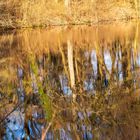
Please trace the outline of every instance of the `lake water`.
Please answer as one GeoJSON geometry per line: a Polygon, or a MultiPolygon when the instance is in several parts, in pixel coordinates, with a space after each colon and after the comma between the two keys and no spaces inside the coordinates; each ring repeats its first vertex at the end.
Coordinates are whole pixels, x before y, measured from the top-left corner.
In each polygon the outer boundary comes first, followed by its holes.
{"type": "Polygon", "coordinates": [[[117,23],[93,26],[84,25],[82,26],[77,26],[51,27],[44,29],[27,29],[7,31],[1,31],[0,34],[0,139],[5,140],[92,140],[140,140],[140,134],[140,62],[140,26],[139,22],[130,22],[126,23],[117,23]]]}

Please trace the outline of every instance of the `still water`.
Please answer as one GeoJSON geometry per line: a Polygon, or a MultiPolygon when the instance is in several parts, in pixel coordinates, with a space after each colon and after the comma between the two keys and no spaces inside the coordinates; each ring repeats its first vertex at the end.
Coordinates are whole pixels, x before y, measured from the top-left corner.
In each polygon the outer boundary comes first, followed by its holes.
{"type": "Polygon", "coordinates": [[[140,72],[140,26],[138,22],[130,22],[128,23],[116,23],[103,25],[91,26],[52,27],[45,29],[28,29],[0,32],[0,139],[5,140],[91,140],[140,140],[140,72]]]}

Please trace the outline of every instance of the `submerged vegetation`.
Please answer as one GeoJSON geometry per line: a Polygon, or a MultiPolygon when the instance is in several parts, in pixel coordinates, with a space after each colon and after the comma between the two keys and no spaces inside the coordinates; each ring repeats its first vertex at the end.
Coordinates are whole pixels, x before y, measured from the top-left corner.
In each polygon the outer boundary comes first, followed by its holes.
{"type": "Polygon", "coordinates": [[[101,21],[105,21],[120,20],[125,19],[127,20],[137,18],[139,17],[139,6],[140,4],[139,0],[1,0],[0,3],[0,27],[12,28],[23,27],[45,26],[50,25],[54,25],[75,24],[79,24],[96,23],[101,21]]]}
{"type": "Polygon", "coordinates": [[[140,64],[139,27],[139,23],[135,23],[131,23],[117,24],[112,25],[90,26],[82,26],[64,28],[62,27],[54,27],[46,30],[40,29],[33,30],[33,29],[14,31],[8,31],[7,33],[0,35],[0,100],[4,100],[0,104],[0,129],[0,136],[5,140],[9,139],[12,140],[25,138],[26,139],[50,139],[91,140],[93,139],[102,140],[106,139],[111,140],[135,140],[140,139],[140,101],[139,97],[140,85],[139,70],[140,64]]]}

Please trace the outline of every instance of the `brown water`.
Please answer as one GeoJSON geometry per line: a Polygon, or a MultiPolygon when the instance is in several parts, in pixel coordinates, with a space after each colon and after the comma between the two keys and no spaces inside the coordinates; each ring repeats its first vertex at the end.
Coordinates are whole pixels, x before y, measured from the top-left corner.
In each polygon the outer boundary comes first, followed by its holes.
{"type": "Polygon", "coordinates": [[[0,33],[0,139],[9,140],[38,140],[42,139],[51,140],[103,140],[140,140],[140,102],[139,98],[140,94],[140,76],[139,72],[140,62],[140,23],[130,22],[128,23],[116,23],[107,25],[89,26],[54,27],[46,29],[31,29],[7,31],[0,33]]]}

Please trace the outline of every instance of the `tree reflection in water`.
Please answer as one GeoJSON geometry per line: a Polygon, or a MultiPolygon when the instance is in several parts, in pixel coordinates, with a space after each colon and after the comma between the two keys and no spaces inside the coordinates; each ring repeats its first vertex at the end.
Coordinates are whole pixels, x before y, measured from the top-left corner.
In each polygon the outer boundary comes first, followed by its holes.
{"type": "Polygon", "coordinates": [[[140,87],[139,83],[140,81],[139,68],[140,64],[139,41],[139,24],[132,23],[118,24],[111,25],[91,26],[70,27],[68,28],[56,27],[52,29],[34,29],[7,32],[0,35],[0,101],[1,99],[0,108],[0,132],[1,136],[4,140],[21,139],[46,139],[79,140],[83,139],[85,140],[98,139],[102,140],[107,139],[115,140],[126,139],[140,139],[139,128],[140,124],[139,120],[140,112],[139,105],[140,107],[139,96],[140,87]]]}

